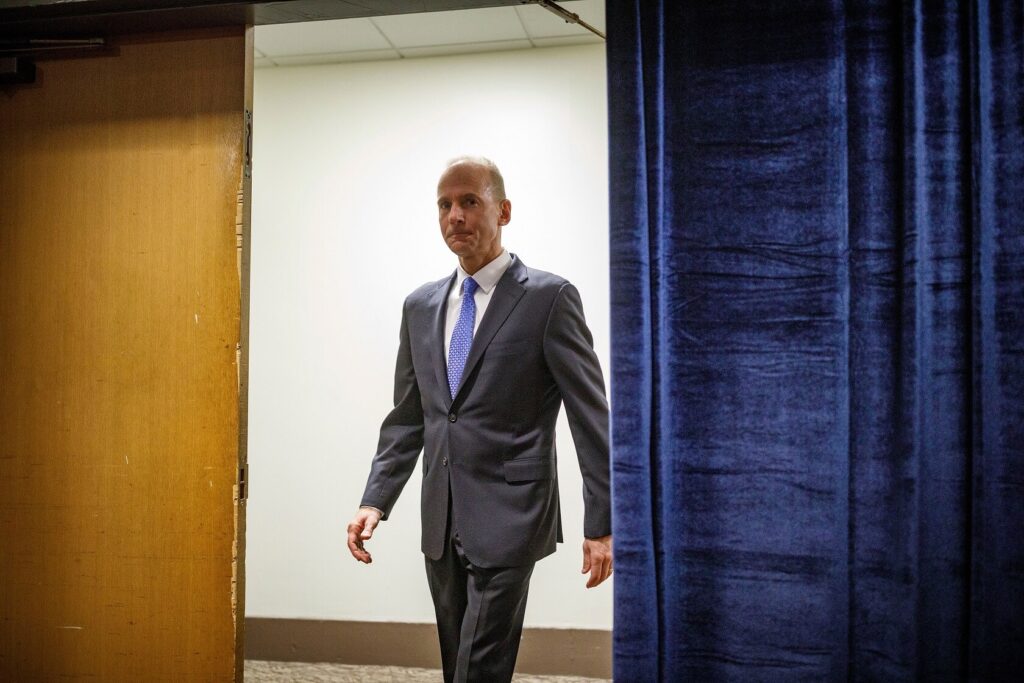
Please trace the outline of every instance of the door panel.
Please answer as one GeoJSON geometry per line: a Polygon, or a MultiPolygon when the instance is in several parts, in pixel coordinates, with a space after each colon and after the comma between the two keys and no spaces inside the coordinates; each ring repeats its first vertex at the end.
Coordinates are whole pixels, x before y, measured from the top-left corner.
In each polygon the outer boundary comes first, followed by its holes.
{"type": "Polygon", "coordinates": [[[0,680],[223,681],[241,678],[241,573],[244,503],[237,500],[238,471],[244,457],[238,350],[245,319],[236,233],[247,238],[248,184],[243,173],[245,109],[251,106],[251,30],[241,28],[117,37],[112,55],[41,61],[36,85],[0,90],[0,680]]]}

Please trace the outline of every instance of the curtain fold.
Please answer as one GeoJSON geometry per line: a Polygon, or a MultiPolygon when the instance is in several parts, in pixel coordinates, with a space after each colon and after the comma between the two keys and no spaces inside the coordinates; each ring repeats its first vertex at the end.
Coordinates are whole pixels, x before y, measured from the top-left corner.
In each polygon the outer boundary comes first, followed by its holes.
{"type": "Polygon", "coordinates": [[[1024,667],[1024,208],[1024,6],[1019,2],[653,2],[607,0],[611,203],[613,499],[616,547],[615,680],[1000,680],[1024,667]]]}

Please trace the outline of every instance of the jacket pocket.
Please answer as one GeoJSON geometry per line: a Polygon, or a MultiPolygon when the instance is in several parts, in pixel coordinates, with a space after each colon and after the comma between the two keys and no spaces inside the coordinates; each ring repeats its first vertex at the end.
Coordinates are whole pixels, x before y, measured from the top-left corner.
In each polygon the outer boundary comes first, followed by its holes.
{"type": "Polygon", "coordinates": [[[485,351],[484,355],[491,358],[523,355],[540,344],[529,340],[519,340],[508,342],[496,342],[489,344],[485,351]]]}
{"type": "Polygon", "coordinates": [[[503,462],[505,480],[509,483],[523,482],[550,479],[555,478],[556,468],[555,462],[552,458],[540,457],[532,458],[508,460],[503,462]]]}

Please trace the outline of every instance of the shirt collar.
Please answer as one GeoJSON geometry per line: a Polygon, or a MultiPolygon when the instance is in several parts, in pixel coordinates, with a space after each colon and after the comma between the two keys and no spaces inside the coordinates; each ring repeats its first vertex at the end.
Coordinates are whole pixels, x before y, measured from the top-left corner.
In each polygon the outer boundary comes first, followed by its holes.
{"type": "MultiPolygon", "coordinates": [[[[511,255],[504,248],[500,255],[477,271],[472,277],[483,292],[489,295],[500,279],[511,264],[511,255]]],[[[461,292],[463,281],[469,276],[460,264],[457,268],[457,277],[454,291],[461,292]]]]}

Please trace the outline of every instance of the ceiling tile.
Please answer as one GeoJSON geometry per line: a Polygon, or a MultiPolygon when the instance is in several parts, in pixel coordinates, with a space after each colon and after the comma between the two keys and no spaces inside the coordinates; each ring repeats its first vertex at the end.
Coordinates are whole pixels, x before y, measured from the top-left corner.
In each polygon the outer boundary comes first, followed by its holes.
{"type": "Polygon", "coordinates": [[[493,41],[481,43],[463,43],[448,45],[436,45],[406,48],[401,48],[402,55],[409,58],[447,55],[489,52],[508,50],[528,49],[532,47],[530,41],[524,40],[493,41]]]}
{"type": "Polygon", "coordinates": [[[386,40],[368,19],[350,19],[304,22],[257,26],[255,32],[255,47],[268,57],[315,54],[337,53],[341,52],[386,49],[390,47],[386,40]]]}
{"type": "MultiPolygon", "coordinates": [[[[578,25],[569,24],[554,14],[536,5],[382,16],[366,19],[350,19],[258,26],[255,32],[256,67],[268,67],[278,65],[316,64],[430,56],[591,43],[599,43],[600,39],[578,25]]],[[[605,23],[605,0],[566,0],[560,4],[603,31],[605,23]]]]}
{"type": "Polygon", "coordinates": [[[373,21],[396,47],[403,48],[512,40],[527,40],[526,35],[513,7],[500,7],[495,8],[433,12],[375,17],[373,21]]]}
{"type": "Polygon", "coordinates": [[[268,58],[262,57],[254,58],[254,68],[261,68],[272,67],[276,66],[274,62],[268,58]]]}
{"type": "MultiPolygon", "coordinates": [[[[557,15],[537,5],[524,5],[513,9],[518,12],[528,34],[532,38],[543,38],[586,34],[593,35],[588,30],[577,24],[568,23],[557,15]]],[[[580,19],[605,33],[605,0],[576,0],[557,3],[568,11],[577,14],[580,19]]]]}

